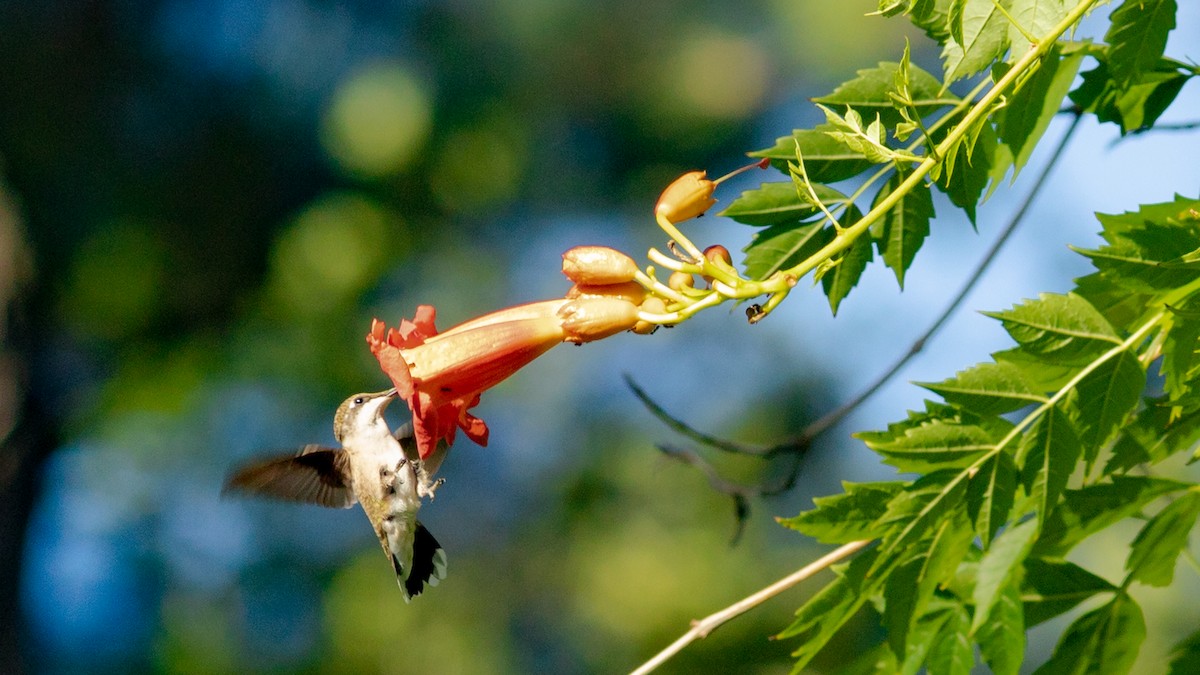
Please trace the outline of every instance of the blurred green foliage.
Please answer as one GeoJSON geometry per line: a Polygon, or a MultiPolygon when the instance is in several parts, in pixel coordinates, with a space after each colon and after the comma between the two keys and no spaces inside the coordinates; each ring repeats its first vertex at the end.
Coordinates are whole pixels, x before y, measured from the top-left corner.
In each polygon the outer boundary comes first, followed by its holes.
{"type": "MultiPolygon", "coordinates": [[[[394,322],[422,302],[437,304],[442,328],[484,311],[564,292],[557,255],[571,244],[604,242],[642,251],[656,237],[648,214],[659,189],[684,169],[734,167],[742,154],[791,129],[799,100],[853,69],[899,51],[902,23],[857,20],[871,34],[844,41],[838,23],[871,10],[872,3],[770,2],[319,2],[315,0],[40,3],[0,1],[0,158],[34,253],[32,390],[63,444],[46,463],[41,497],[31,520],[21,581],[28,665],[36,671],[590,672],[628,669],[704,615],[773,580],[812,555],[806,543],[781,531],[759,510],[743,543],[730,548],[731,508],[696,473],[662,460],[651,445],[668,434],[640,410],[619,380],[621,370],[674,381],[666,403],[729,434],[769,439],[798,428],[820,377],[808,363],[778,363],[752,346],[733,349],[719,332],[737,319],[554,354],[484,398],[494,446],[483,450],[461,440],[443,471],[449,481],[425,519],[450,552],[450,577],[406,607],[360,513],[218,499],[222,476],[235,461],[308,442],[330,442],[331,410],[349,392],[381,388],[385,382],[362,342],[372,315],[394,322]],[[749,381],[779,409],[711,394],[713,380],[733,391],[749,381]],[[701,373],[676,356],[687,349],[708,365],[701,373]]],[[[790,646],[765,642],[790,614],[784,602],[731,625],[670,664],[674,672],[784,672],[790,646]]],[[[754,481],[762,469],[747,463],[729,468],[754,481]]]]}

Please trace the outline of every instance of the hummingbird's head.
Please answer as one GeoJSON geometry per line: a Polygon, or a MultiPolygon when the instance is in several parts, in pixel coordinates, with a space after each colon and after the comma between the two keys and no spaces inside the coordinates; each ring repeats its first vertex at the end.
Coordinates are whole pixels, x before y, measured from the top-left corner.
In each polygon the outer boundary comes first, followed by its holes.
{"type": "Polygon", "coordinates": [[[334,434],[337,441],[343,444],[345,437],[357,430],[362,429],[381,421],[383,413],[390,402],[395,399],[397,392],[394,387],[384,391],[372,393],[361,393],[350,397],[343,402],[336,411],[334,421],[334,434]]]}

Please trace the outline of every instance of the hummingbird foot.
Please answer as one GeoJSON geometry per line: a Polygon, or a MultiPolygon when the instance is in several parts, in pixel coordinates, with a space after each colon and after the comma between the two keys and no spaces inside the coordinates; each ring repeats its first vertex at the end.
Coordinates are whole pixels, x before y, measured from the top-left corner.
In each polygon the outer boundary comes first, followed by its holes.
{"type": "Polygon", "coordinates": [[[431,501],[434,499],[436,490],[445,483],[446,478],[440,478],[434,481],[430,481],[428,474],[422,470],[418,472],[418,494],[422,497],[428,497],[431,501]]]}

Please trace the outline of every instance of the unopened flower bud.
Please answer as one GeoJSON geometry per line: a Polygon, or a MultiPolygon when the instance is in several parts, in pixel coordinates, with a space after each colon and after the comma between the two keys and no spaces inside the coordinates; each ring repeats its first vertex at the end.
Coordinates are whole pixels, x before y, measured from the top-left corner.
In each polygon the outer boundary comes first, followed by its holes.
{"type": "MultiPolygon", "coordinates": [[[[711,264],[724,269],[732,269],[732,260],[729,251],[723,245],[713,245],[704,249],[703,253],[706,260],[711,264]]],[[[711,284],[713,280],[712,276],[706,274],[701,276],[704,280],[711,284]]]]}
{"type": "Polygon", "coordinates": [[[664,217],[672,224],[700,216],[717,201],[712,195],[716,187],[716,182],[706,179],[706,171],[693,171],[684,174],[669,185],[660,196],[655,209],[655,213],[664,217]]]}
{"type": "Polygon", "coordinates": [[[563,253],[563,272],[569,279],[577,284],[592,285],[600,285],[617,284],[633,280],[638,270],[637,264],[627,255],[609,247],[599,246],[576,246],[563,253]]]}
{"type": "Polygon", "coordinates": [[[576,284],[567,292],[566,299],[587,298],[597,298],[610,297],[625,300],[634,304],[640,304],[645,298],[645,288],[636,282],[630,281],[622,283],[603,285],[576,284]]]}
{"type": "MultiPolygon", "coordinates": [[[[642,311],[655,314],[662,314],[666,313],[666,303],[660,298],[655,296],[651,296],[644,301],[641,306],[642,311]]],[[[639,334],[650,334],[656,331],[660,326],[657,324],[642,320],[640,320],[632,327],[632,332],[639,334]]]]}
{"type": "Polygon", "coordinates": [[[683,272],[676,271],[669,276],[667,284],[672,289],[676,291],[682,291],[686,289],[694,288],[695,282],[693,275],[683,272]]]}
{"type": "Polygon", "coordinates": [[[578,344],[601,339],[632,328],[637,321],[638,306],[628,301],[616,298],[580,298],[569,302],[558,311],[558,315],[562,320],[562,328],[565,335],[564,340],[578,344]]]}
{"type": "Polygon", "coordinates": [[[714,263],[718,261],[723,262],[725,266],[730,266],[732,262],[731,256],[727,248],[719,244],[707,247],[703,252],[706,259],[714,263]]]}

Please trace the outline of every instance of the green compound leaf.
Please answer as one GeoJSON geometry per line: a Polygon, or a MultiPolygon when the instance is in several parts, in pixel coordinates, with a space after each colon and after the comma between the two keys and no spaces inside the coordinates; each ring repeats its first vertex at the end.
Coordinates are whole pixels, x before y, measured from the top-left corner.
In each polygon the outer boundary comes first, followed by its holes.
{"type": "Polygon", "coordinates": [[[1002,362],[985,362],[959,372],[952,378],[936,383],[915,383],[940,395],[948,402],[980,415],[995,415],[1013,411],[1026,406],[1047,401],[1046,397],[1033,390],[1020,368],[1010,363],[1002,362]]]}
{"type": "Polygon", "coordinates": [[[1109,44],[1108,65],[1115,81],[1123,86],[1139,78],[1142,73],[1153,69],[1163,54],[1169,32],[1176,27],[1175,17],[1177,9],[1175,0],[1127,0],[1110,15],[1110,27],[1104,38],[1109,44]]]}
{"type": "Polygon", "coordinates": [[[1117,588],[1105,580],[1070,562],[1049,558],[1028,557],[1025,561],[1025,573],[1021,596],[1024,603],[1024,613],[1026,625],[1031,627],[1068,611],[1095,594],[1105,592],[1115,592],[1117,588]]]}
{"type": "Polygon", "coordinates": [[[897,481],[868,483],[843,483],[844,494],[814,498],[815,509],[801,513],[793,518],[782,518],[777,520],[783,525],[828,544],[841,544],[860,540],[881,538],[888,530],[875,524],[886,512],[888,502],[902,490],[905,484],[897,481]]]}
{"type": "Polygon", "coordinates": [[[984,547],[988,546],[1000,526],[1005,523],[1014,502],[1017,483],[1017,468],[1011,456],[1005,452],[998,452],[988,459],[970,479],[968,484],[967,499],[968,513],[972,521],[984,547]]]}
{"type": "Polygon", "coordinates": [[[1072,419],[1077,426],[1084,459],[1090,467],[1099,453],[1099,449],[1109,441],[1134,410],[1146,385],[1146,375],[1136,356],[1128,352],[1123,352],[1099,366],[1078,383],[1076,390],[1078,396],[1073,398],[1072,419]]]}
{"type": "MultiPolygon", "coordinates": [[[[814,102],[839,110],[849,107],[865,119],[874,120],[877,115],[884,126],[890,128],[903,121],[903,116],[896,109],[891,95],[895,90],[896,74],[901,64],[894,62],[881,62],[878,67],[857,71],[857,77],[841,84],[831,94],[816,98],[814,102]]],[[[924,117],[944,107],[955,105],[959,100],[954,94],[942,91],[941,83],[932,75],[916,66],[910,65],[908,69],[908,89],[919,115],[924,117]]],[[[793,146],[791,157],[795,156],[793,146]]]]}
{"type": "Polygon", "coordinates": [[[1034,675],[1051,675],[1089,673],[1127,673],[1132,666],[1138,650],[1146,635],[1145,621],[1140,607],[1126,593],[1119,593],[1108,603],[1083,615],[1070,626],[1060,640],[1051,659],[1035,671],[1034,675]]]}
{"type": "Polygon", "coordinates": [[[815,183],[831,183],[850,178],[866,170],[872,165],[859,153],[852,150],[828,132],[834,131],[832,126],[821,124],[812,129],[796,129],[791,135],[778,138],[774,146],[749,153],[750,157],[769,158],[774,168],[787,174],[788,163],[795,161],[799,144],[809,179],[815,183]]]}
{"type": "Polygon", "coordinates": [[[883,432],[861,432],[854,435],[883,457],[885,462],[904,472],[923,472],[940,469],[965,468],[985,453],[993,450],[1003,435],[1003,427],[987,427],[935,419],[913,427],[904,429],[901,433],[883,432]]]}
{"type": "MultiPolygon", "coordinates": [[[[930,220],[936,216],[929,186],[921,183],[903,196],[898,203],[885,214],[877,229],[875,244],[886,266],[894,271],[899,286],[903,290],[905,274],[930,231],[929,226],[930,220]]],[[[881,189],[874,200],[876,205],[898,189],[904,178],[903,174],[896,172],[881,189]]]]}
{"type": "Polygon", "coordinates": [[[1141,530],[1132,543],[1132,549],[1126,565],[1130,578],[1152,586],[1168,586],[1172,583],[1177,559],[1188,543],[1188,536],[1200,514],[1200,493],[1189,491],[1156,514],[1141,530]]]}
{"type": "MultiPolygon", "coordinates": [[[[786,223],[794,224],[822,213],[807,197],[799,194],[792,181],[762,183],[759,188],[745,191],[719,214],[745,224],[757,226],[765,226],[786,223]]],[[[827,205],[831,205],[844,202],[846,198],[841,192],[817,183],[812,186],[818,198],[827,205]]]]}
{"type": "Polygon", "coordinates": [[[1151,477],[1114,475],[1111,481],[1064,492],[1062,502],[1045,522],[1042,535],[1034,549],[1039,555],[1064,556],[1077,544],[1089,536],[1119,521],[1137,514],[1154,499],[1192,487],[1190,483],[1151,477]]]}
{"type": "Polygon", "coordinates": [[[980,626],[975,634],[983,659],[995,675],[1017,675],[1024,659],[1026,643],[1025,638],[1025,620],[1017,574],[1010,580],[1001,587],[996,595],[988,620],[980,626]]]}
{"type": "Polygon", "coordinates": [[[1018,451],[1018,463],[1021,467],[1021,477],[1027,493],[1035,509],[1039,526],[1053,512],[1081,453],[1080,441],[1070,420],[1057,406],[1053,406],[1039,417],[1030,430],[1023,435],[1018,451]]]}
{"type": "Polygon", "coordinates": [[[961,0],[951,4],[950,21],[952,40],[946,44],[942,55],[944,63],[945,83],[949,84],[979,72],[991,66],[993,62],[1004,54],[1008,46],[1009,21],[997,7],[997,3],[1006,8],[1011,4],[1008,0],[961,0]]]}
{"type": "Polygon", "coordinates": [[[1029,300],[1003,312],[984,312],[985,315],[1000,320],[1004,328],[1026,353],[1036,355],[1048,362],[1072,366],[1085,365],[1121,342],[1116,332],[1101,313],[1086,300],[1072,292],[1065,295],[1044,293],[1036,300],[1029,300]]]}
{"type": "Polygon", "coordinates": [[[841,255],[836,261],[833,267],[821,276],[821,283],[831,308],[832,313],[836,316],[840,304],[857,284],[868,264],[873,258],[873,249],[870,237],[864,235],[857,238],[841,255]]]}
{"type": "Polygon", "coordinates": [[[979,563],[973,597],[975,606],[971,632],[977,632],[989,619],[993,607],[1006,587],[1019,588],[1023,568],[1022,563],[1029,553],[1038,534],[1039,529],[1037,519],[1030,518],[1005,530],[984,554],[979,563]]]}
{"type": "Polygon", "coordinates": [[[827,227],[820,223],[802,225],[784,224],[769,227],[756,233],[745,250],[744,268],[746,276],[752,279],[762,279],[779,270],[793,266],[814,254],[833,239],[834,231],[832,227],[827,227]]]}

